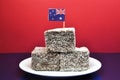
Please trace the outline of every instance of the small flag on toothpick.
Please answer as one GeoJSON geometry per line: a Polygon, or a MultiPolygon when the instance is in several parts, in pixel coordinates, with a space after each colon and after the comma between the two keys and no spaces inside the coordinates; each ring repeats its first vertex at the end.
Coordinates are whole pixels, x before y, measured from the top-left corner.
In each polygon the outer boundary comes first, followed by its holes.
{"type": "Polygon", "coordinates": [[[63,27],[65,27],[65,9],[61,9],[53,8],[49,8],[49,21],[62,21],[63,23],[63,27]]]}

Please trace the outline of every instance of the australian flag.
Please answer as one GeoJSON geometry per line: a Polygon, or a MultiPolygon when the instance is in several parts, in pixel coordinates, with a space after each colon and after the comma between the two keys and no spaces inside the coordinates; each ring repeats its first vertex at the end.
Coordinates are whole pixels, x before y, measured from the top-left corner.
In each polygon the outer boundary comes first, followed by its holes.
{"type": "Polygon", "coordinates": [[[65,9],[61,9],[51,8],[49,10],[49,21],[65,21],[65,9]]]}

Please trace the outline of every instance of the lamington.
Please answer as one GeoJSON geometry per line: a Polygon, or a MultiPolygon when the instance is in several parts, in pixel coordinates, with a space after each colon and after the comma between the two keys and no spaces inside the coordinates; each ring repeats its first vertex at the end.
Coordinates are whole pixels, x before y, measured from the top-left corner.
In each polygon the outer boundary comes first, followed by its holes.
{"type": "Polygon", "coordinates": [[[89,50],[85,47],[80,47],[82,48],[74,48],[76,49],[72,52],[70,52],[66,54],[64,53],[60,54],[60,71],[77,71],[75,72],[79,71],[83,71],[88,69],[89,67],[89,54],[90,54],[89,50]]]}
{"type": "Polygon", "coordinates": [[[49,52],[48,54],[45,47],[34,47],[36,48],[32,51],[31,56],[32,56],[31,65],[32,69],[38,71],[59,71],[60,70],[59,63],[60,63],[59,58],[59,54],[55,53],[54,53],[49,52]]]}
{"type": "Polygon", "coordinates": [[[36,71],[59,71],[64,72],[73,71],[75,72],[88,70],[89,68],[89,56],[90,52],[87,47],[83,47],[77,48],[76,46],[75,29],[73,28],[57,28],[55,29],[47,30],[44,32],[45,40],[45,45],[47,46],[43,47],[35,47],[35,48],[31,53],[32,60],[31,61],[31,68],[36,71]]]}
{"type": "Polygon", "coordinates": [[[46,47],[48,52],[63,52],[67,53],[68,52],[72,52],[75,48],[76,44],[75,33],[75,29],[73,28],[58,28],[54,29],[48,30],[44,32],[45,38],[46,47]]]}

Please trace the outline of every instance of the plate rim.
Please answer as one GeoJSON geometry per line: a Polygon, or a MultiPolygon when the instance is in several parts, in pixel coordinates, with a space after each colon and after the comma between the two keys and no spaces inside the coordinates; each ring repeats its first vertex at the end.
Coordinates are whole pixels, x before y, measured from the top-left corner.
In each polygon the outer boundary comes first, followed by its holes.
{"type": "Polygon", "coordinates": [[[100,61],[92,57],[89,57],[89,61],[93,61],[96,62],[97,64],[92,63],[90,64],[90,67],[92,66],[96,68],[93,68],[93,70],[90,70],[91,68],[88,69],[88,70],[85,71],[80,71],[80,72],[72,72],[72,71],[71,72],[63,72],[63,71],[36,71],[31,68],[30,68],[31,62],[29,62],[29,64],[27,63],[25,67],[23,64],[25,64],[25,62],[27,62],[27,61],[31,61],[32,57],[28,57],[29,58],[24,59],[19,63],[19,68],[22,70],[28,73],[35,74],[35,75],[39,75],[39,76],[49,76],[49,77],[71,77],[71,76],[82,76],[83,75],[89,74],[98,71],[102,67],[102,63],[100,61]],[[30,68],[31,71],[27,70],[26,68],[30,68]],[[57,75],[52,75],[53,73],[56,74],[57,73],[57,75]],[[59,75],[59,74],[62,74],[62,75],[59,75]],[[27,65],[29,65],[29,67],[27,65]],[[48,73],[50,73],[48,74],[48,73]],[[94,66],[93,66],[94,65],[94,66]],[[95,66],[96,66],[96,67],[95,66]],[[46,74],[47,73],[47,74],[46,74]],[[52,74],[51,74],[52,73],[52,74]],[[66,75],[67,74],[67,75],[66,75]]]}

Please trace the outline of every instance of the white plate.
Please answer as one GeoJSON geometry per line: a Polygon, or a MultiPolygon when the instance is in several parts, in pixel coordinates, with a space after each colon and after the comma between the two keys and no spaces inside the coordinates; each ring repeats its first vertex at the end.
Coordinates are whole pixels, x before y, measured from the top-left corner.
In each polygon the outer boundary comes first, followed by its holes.
{"type": "Polygon", "coordinates": [[[90,58],[89,62],[90,60],[90,68],[88,70],[79,72],[67,72],[53,71],[36,71],[31,68],[31,56],[30,58],[24,59],[24,60],[20,62],[19,67],[24,71],[32,74],[44,76],[58,77],[63,77],[76,76],[84,75],[92,73],[100,69],[102,65],[101,62],[96,59],[95,59],[91,57],[90,58]]]}

